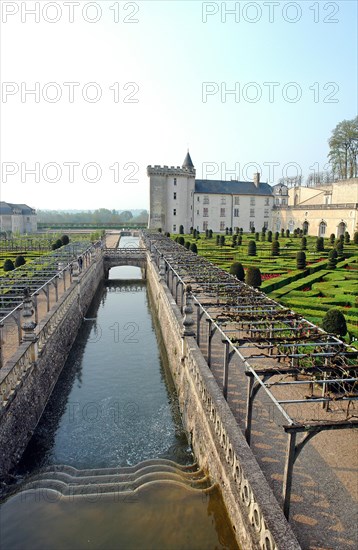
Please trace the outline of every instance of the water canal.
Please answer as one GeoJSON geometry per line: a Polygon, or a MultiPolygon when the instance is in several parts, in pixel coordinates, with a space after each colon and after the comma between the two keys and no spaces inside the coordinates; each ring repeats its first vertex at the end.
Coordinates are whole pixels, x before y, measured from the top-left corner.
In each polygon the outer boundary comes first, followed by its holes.
{"type": "MultiPolygon", "coordinates": [[[[182,425],[175,391],[163,346],[149,307],[149,296],[139,268],[121,267],[110,270],[110,280],[100,286],[80,329],[77,339],[40,422],[26,450],[16,473],[19,488],[1,504],[0,523],[2,548],[36,550],[97,548],[150,549],[191,549],[237,548],[219,489],[197,467],[182,425]]],[[[132,238],[122,238],[121,246],[137,245],[132,238]]]]}

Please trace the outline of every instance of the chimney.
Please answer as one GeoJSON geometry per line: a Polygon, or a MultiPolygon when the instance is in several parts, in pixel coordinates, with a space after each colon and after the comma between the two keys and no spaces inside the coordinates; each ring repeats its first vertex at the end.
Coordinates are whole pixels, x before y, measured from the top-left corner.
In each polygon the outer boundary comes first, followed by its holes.
{"type": "Polygon", "coordinates": [[[256,172],[258,173],[254,173],[253,177],[253,181],[256,187],[258,188],[260,183],[260,173],[256,172]]]}

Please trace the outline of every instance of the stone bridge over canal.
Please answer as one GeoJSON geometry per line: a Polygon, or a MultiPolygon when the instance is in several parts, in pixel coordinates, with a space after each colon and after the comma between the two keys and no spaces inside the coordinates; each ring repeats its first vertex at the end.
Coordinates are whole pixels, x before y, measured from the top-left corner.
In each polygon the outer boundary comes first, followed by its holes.
{"type": "Polygon", "coordinates": [[[135,266],[141,268],[143,278],[146,279],[147,254],[147,250],[144,248],[133,248],[128,247],[124,248],[106,248],[103,252],[103,264],[105,276],[105,279],[108,279],[109,271],[111,268],[121,266],[135,266]]]}

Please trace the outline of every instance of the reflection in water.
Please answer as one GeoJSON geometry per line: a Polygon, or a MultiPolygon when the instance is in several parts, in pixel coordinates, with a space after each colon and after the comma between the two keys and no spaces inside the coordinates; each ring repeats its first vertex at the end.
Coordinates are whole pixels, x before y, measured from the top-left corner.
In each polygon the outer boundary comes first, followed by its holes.
{"type": "Polygon", "coordinates": [[[222,503],[220,494],[216,487],[205,491],[200,491],[184,488],[179,485],[158,483],[145,486],[132,494],[91,495],[91,497],[73,498],[60,497],[51,491],[41,491],[18,495],[10,499],[2,506],[1,521],[2,541],[4,548],[23,550],[25,541],[26,550],[93,549],[157,550],[176,549],[186,550],[238,549],[222,503]]]}

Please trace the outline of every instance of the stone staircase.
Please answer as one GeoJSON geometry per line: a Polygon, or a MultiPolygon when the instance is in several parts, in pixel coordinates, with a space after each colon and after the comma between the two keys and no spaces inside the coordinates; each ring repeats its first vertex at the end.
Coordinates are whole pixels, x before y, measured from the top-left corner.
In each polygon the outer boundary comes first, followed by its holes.
{"type": "Polygon", "coordinates": [[[147,485],[160,484],[171,484],[183,486],[189,489],[209,492],[213,485],[206,473],[195,464],[184,466],[165,459],[154,459],[141,462],[134,466],[127,467],[92,469],[86,469],[80,470],[70,466],[53,466],[45,468],[25,480],[22,485],[17,487],[17,493],[22,492],[44,490],[54,491],[65,497],[85,497],[91,495],[99,496],[104,495],[134,495],[136,491],[147,485]]]}

